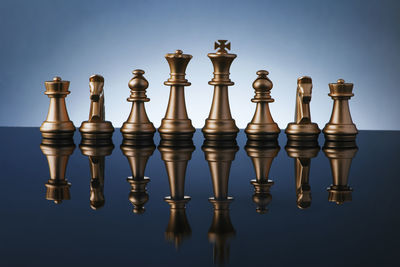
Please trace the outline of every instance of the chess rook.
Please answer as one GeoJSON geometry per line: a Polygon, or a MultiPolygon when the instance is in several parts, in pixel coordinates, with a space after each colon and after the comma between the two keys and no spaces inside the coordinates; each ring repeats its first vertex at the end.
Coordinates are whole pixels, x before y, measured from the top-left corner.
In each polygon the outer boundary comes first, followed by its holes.
{"type": "Polygon", "coordinates": [[[340,79],[335,83],[329,83],[330,93],[328,94],[334,101],[333,108],[330,120],[326,125],[323,130],[324,135],[326,140],[331,141],[354,141],[358,132],[356,126],[353,122],[351,116],[348,101],[354,94],[352,93],[353,89],[353,83],[345,83],[344,79],[340,79]]]}
{"type": "Polygon", "coordinates": [[[230,49],[230,43],[226,43],[226,40],[218,40],[219,43],[215,43],[215,49],[219,48],[217,52],[208,54],[208,56],[211,60],[214,68],[214,78],[208,83],[214,86],[214,92],[212,104],[209,116],[206,120],[205,125],[202,129],[205,138],[209,140],[224,140],[235,139],[239,130],[235,123],[234,119],[232,118],[229,104],[228,91],[228,86],[231,86],[235,84],[229,79],[229,71],[231,64],[236,57],[236,55],[227,53],[226,49],[230,49]]]}
{"type": "Polygon", "coordinates": [[[75,127],[72,122],[69,118],[67,111],[65,100],[66,96],[71,92],[68,89],[71,82],[63,80],[59,77],[54,77],[52,81],[46,81],[45,84],[46,90],[45,94],[50,98],[50,103],[46,120],[42,124],[40,128],[41,133],[43,138],[58,139],[72,139],[75,129],[75,127]]]}
{"type": "Polygon", "coordinates": [[[185,72],[188,64],[192,57],[191,55],[185,54],[180,50],[176,50],[176,53],[167,54],[165,57],[170,67],[170,77],[164,84],[171,87],[167,110],[165,116],[162,120],[161,125],[158,130],[162,139],[191,139],[195,131],[190,119],[188,117],[185,101],[184,86],[189,86],[192,84],[185,79],[185,72]]]}

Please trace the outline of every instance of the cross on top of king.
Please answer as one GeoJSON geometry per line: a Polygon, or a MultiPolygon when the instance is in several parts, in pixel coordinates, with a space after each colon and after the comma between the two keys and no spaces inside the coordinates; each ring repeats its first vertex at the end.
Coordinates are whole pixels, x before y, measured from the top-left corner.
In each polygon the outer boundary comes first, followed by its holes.
{"type": "Polygon", "coordinates": [[[218,44],[216,41],[214,44],[214,49],[218,49],[217,53],[226,54],[227,52],[226,48],[227,49],[230,50],[231,48],[231,42],[227,43],[227,40],[218,40],[218,44]]]}

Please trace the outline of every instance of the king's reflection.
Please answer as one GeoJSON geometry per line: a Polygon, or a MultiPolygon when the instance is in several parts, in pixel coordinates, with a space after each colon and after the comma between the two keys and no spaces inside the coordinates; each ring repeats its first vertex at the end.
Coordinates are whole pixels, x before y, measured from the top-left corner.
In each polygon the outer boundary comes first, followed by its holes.
{"type": "Polygon", "coordinates": [[[227,262],[229,258],[230,239],[235,236],[236,232],[231,221],[229,211],[229,206],[233,199],[232,197],[228,196],[228,186],[231,164],[235,157],[235,155],[239,148],[238,147],[236,141],[209,141],[205,140],[201,150],[203,150],[210,169],[213,187],[214,196],[208,199],[212,203],[214,211],[212,222],[208,232],[208,238],[210,242],[214,244],[213,250],[214,258],[214,263],[218,264],[227,262]]]}
{"type": "Polygon", "coordinates": [[[256,180],[251,180],[251,183],[254,187],[253,201],[256,203],[257,207],[256,209],[257,213],[263,214],[268,211],[267,205],[271,202],[272,198],[270,193],[270,189],[274,182],[269,179],[269,174],[273,160],[278,154],[280,150],[279,145],[277,141],[271,141],[267,142],[263,141],[252,141],[248,140],[245,147],[248,156],[251,158],[256,176],[256,180]]]}
{"type": "Polygon", "coordinates": [[[170,192],[170,196],[165,197],[165,201],[170,205],[170,216],[167,228],[165,232],[165,236],[168,241],[174,242],[177,249],[180,246],[183,240],[191,236],[191,228],[188,221],[185,210],[186,204],[190,201],[190,197],[185,195],[184,191],[185,185],[185,179],[188,162],[190,160],[195,147],[192,140],[184,141],[185,140],[177,141],[179,140],[173,141],[161,140],[160,144],[158,148],[161,154],[161,157],[165,164],[169,181],[170,192]]]}
{"type": "Polygon", "coordinates": [[[144,206],[149,198],[146,187],[150,179],[144,176],[145,171],[148,160],[152,155],[155,149],[155,145],[152,139],[139,141],[131,140],[124,139],[120,147],[123,153],[127,157],[131,170],[132,176],[128,177],[127,180],[130,184],[131,188],[129,195],[129,199],[134,207],[133,212],[139,214],[143,213],[145,210],[144,206]]]}

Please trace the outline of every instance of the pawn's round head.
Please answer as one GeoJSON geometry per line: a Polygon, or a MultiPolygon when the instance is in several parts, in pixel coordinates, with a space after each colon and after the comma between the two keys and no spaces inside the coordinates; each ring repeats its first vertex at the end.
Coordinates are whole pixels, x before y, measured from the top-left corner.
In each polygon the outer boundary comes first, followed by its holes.
{"type": "Polygon", "coordinates": [[[128,84],[129,88],[133,91],[145,91],[148,87],[149,84],[147,80],[143,77],[144,71],[140,69],[137,69],[133,71],[132,72],[134,76],[129,82],[128,84]]]}

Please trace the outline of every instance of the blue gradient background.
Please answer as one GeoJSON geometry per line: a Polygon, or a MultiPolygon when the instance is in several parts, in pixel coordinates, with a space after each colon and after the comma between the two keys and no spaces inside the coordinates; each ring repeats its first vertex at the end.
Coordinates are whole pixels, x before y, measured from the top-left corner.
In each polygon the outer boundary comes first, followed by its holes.
{"type": "Polygon", "coordinates": [[[213,51],[213,42],[218,39],[229,39],[232,44],[232,52],[238,55],[231,68],[231,78],[236,84],[230,88],[230,101],[232,113],[239,127],[244,128],[252,117],[255,107],[250,101],[254,93],[251,85],[258,69],[267,69],[274,84],[272,95],[276,101],[271,104],[272,115],[282,129],[293,119],[297,76],[310,75],[313,79],[314,89],[311,105],[312,119],[322,127],[329,119],[333,102],[328,95],[328,83],[341,78],[354,83],[355,96],[350,102],[353,119],[359,129],[400,130],[400,115],[398,77],[400,69],[400,2],[396,1],[108,1],[2,1],[0,5],[0,126],[39,126],[47,115],[48,99],[44,94],[44,81],[58,75],[71,83],[67,104],[70,117],[77,126],[88,117],[89,105],[88,77],[97,72],[105,77],[106,117],[118,128],[129,115],[130,105],[126,100],[129,94],[128,82],[132,76],[131,71],[137,68],[145,69],[150,85],[147,93],[151,100],[146,107],[150,119],[158,127],[167,107],[169,88],[162,84],[169,77],[169,67],[163,55],[179,49],[194,56],[187,69],[187,77],[192,84],[185,92],[189,116],[197,128],[202,127],[210,109],[213,90],[207,83],[212,77],[212,65],[206,54],[213,51]]]}

